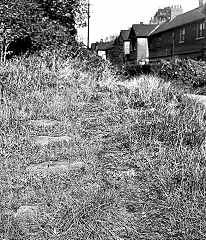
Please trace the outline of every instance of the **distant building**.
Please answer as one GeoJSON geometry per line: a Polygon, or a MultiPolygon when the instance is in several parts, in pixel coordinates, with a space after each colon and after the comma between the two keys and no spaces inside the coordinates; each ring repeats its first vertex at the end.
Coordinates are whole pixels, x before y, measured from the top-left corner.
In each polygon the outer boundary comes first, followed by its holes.
{"type": "Polygon", "coordinates": [[[129,34],[130,44],[130,54],[128,59],[131,65],[132,64],[144,64],[148,62],[149,60],[149,55],[148,40],[148,36],[159,26],[155,24],[143,24],[143,22],[140,22],[140,24],[133,24],[129,34]]]}
{"type": "Polygon", "coordinates": [[[113,41],[105,42],[101,41],[101,42],[92,43],[91,46],[91,50],[95,52],[101,57],[106,60],[110,60],[111,58],[113,47],[113,41]]]}
{"type": "Polygon", "coordinates": [[[121,31],[118,37],[116,37],[114,41],[104,42],[103,41],[91,44],[91,49],[104,59],[107,60],[108,60],[112,63],[117,66],[122,66],[127,61],[127,57],[130,53],[130,41],[128,37],[129,37],[130,30],[121,30],[121,31]]]}

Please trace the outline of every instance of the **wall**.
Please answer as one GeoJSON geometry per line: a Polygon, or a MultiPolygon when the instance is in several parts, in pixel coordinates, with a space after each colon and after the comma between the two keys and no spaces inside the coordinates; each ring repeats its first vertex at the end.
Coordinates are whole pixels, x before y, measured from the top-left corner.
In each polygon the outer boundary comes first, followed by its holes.
{"type": "Polygon", "coordinates": [[[137,38],[137,63],[143,61],[147,61],[149,57],[148,41],[147,38],[137,38]]]}
{"type": "Polygon", "coordinates": [[[106,51],[98,51],[98,56],[99,56],[106,60],[106,51]]]}

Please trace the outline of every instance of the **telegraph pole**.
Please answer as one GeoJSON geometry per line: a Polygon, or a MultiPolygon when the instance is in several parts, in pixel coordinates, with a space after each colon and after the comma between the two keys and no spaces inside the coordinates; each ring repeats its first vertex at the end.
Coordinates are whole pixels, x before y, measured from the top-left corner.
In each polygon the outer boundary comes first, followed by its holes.
{"type": "Polygon", "coordinates": [[[90,3],[88,0],[88,4],[87,8],[88,6],[87,13],[87,17],[88,23],[87,26],[88,24],[88,29],[87,42],[87,46],[88,50],[90,46],[89,40],[90,42],[90,3]]]}
{"type": "Polygon", "coordinates": [[[205,17],[204,22],[204,39],[203,54],[203,60],[206,61],[206,4],[204,4],[204,7],[202,13],[203,13],[205,17]]]}

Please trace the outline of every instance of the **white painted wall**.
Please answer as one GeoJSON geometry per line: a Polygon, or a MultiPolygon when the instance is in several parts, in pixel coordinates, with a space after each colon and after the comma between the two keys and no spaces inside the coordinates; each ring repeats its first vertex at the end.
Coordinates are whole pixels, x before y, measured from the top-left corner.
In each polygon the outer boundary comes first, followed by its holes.
{"type": "Polygon", "coordinates": [[[98,51],[98,55],[104,59],[106,60],[106,51],[98,51]]]}
{"type": "Polygon", "coordinates": [[[140,61],[148,61],[149,57],[148,39],[146,38],[137,38],[137,64],[140,61]]]}

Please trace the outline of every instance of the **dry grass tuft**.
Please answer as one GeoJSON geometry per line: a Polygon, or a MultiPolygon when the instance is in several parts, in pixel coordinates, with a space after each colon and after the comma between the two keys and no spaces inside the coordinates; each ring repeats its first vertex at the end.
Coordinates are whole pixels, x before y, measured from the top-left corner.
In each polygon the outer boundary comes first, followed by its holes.
{"type": "Polygon", "coordinates": [[[53,56],[47,53],[39,57],[33,57],[26,59],[17,59],[0,66],[0,73],[6,84],[6,103],[1,106],[0,119],[0,190],[0,235],[2,239],[103,239],[107,240],[112,239],[205,239],[205,226],[205,111],[202,105],[187,97],[183,93],[161,79],[151,76],[141,76],[122,83],[116,76],[107,63],[90,69],[88,60],[83,62],[78,59],[63,59],[57,55],[53,56]],[[54,165],[62,162],[69,166],[76,163],[84,163],[85,168],[68,168],[68,171],[58,171],[38,173],[27,171],[30,166],[44,166],[48,162],[54,165]],[[30,140],[39,136],[48,136],[53,137],[72,136],[70,142],[52,142],[44,146],[38,146],[30,140]],[[22,209],[35,209],[35,215],[26,220],[21,216],[21,222],[17,219],[22,209]],[[35,125],[30,123],[42,119],[56,124],[35,125]]]}

